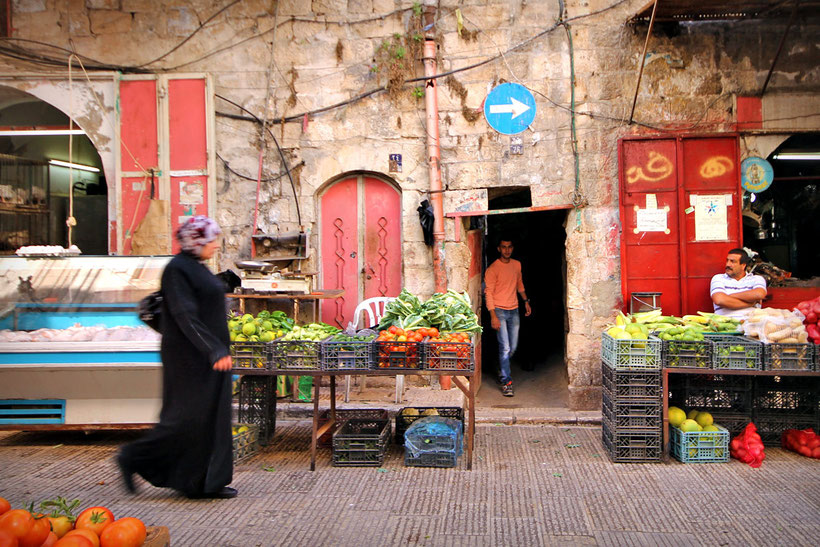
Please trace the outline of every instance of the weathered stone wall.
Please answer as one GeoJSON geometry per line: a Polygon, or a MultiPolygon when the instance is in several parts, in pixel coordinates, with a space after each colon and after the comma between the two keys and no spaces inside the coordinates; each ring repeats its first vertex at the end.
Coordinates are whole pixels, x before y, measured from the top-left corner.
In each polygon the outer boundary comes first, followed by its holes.
{"type": "MultiPolygon", "coordinates": [[[[561,2],[525,0],[440,0],[433,32],[438,45],[438,70],[452,74],[438,80],[445,211],[487,209],[488,190],[505,186],[529,186],[534,206],[583,206],[569,214],[566,243],[568,332],[566,350],[572,408],[596,408],[600,402],[599,333],[620,304],[620,288],[617,142],[623,135],[674,130],[709,133],[734,130],[735,96],[758,94],[786,24],[786,20],[663,25],[651,37],[632,125],[628,123],[646,29],[625,24],[646,0],[565,0],[567,26],[559,25],[561,2]],[[487,91],[502,82],[521,82],[535,93],[538,114],[531,128],[520,135],[523,154],[510,155],[511,139],[488,128],[481,110],[487,91]],[[575,120],[570,112],[574,92],[575,120]],[[577,177],[573,149],[578,155],[577,177]]],[[[345,173],[369,172],[393,180],[403,191],[403,276],[408,289],[425,296],[433,292],[431,252],[424,244],[415,207],[427,196],[428,182],[424,103],[408,90],[398,101],[381,92],[359,100],[353,99],[384,84],[384,71],[374,71],[377,48],[395,34],[407,36],[414,15],[413,2],[402,0],[245,0],[221,11],[209,1],[139,0],[16,0],[12,6],[17,37],[46,41],[106,64],[178,72],[207,72],[213,77],[216,94],[241,105],[247,113],[216,97],[216,150],[232,169],[255,180],[261,132],[255,123],[224,117],[221,113],[297,119],[270,127],[292,166],[304,226],[311,227],[317,244],[317,192],[345,173]],[[402,173],[387,173],[390,153],[403,154],[402,173]],[[347,103],[323,112],[313,112],[338,103],[347,103]]],[[[795,93],[817,106],[819,28],[817,19],[802,19],[792,29],[764,99],[764,112],[777,112],[776,130],[818,129],[817,109],[788,98],[795,93]]],[[[256,182],[231,175],[218,163],[217,217],[227,233],[222,266],[249,255],[256,182]]],[[[282,177],[261,187],[259,225],[261,231],[289,230],[298,226],[289,179],[282,177]]],[[[445,220],[448,279],[455,289],[468,289],[468,253],[464,242],[455,242],[454,219],[445,220]]],[[[272,178],[283,170],[276,147],[268,136],[263,177],[272,178]]],[[[32,70],[32,66],[2,58],[1,73],[32,70]]]]}

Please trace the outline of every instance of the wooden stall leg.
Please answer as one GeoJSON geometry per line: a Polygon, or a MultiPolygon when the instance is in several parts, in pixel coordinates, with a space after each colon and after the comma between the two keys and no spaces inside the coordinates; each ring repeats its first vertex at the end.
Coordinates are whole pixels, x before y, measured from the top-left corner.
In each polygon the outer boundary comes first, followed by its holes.
{"type": "Polygon", "coordinates": [[[311,447],[311,459],[310,470],[315,471],[315,465],[317,449],[319,412],[318,406],[319,400],[320,381],[320,377],[315,377],[314,386],[313,424],[312,426],[311,447]]]}
{"type": "MultiPolygon", "coordinates": [[[[330,415],[331,421],[335,423],[336,419],[336,377],[332,375],[330,377],[330,415]]],[[[320,379],[321,377],[316,378],[320,379]]]]}
{"type": "Polygon", "coordinates": [[[662,461],[668,463],[669,459],[669,433],[668,410],[669,400],[668,387],[668,369],[663,369],[661,374],[662,380],[662,461]]]}

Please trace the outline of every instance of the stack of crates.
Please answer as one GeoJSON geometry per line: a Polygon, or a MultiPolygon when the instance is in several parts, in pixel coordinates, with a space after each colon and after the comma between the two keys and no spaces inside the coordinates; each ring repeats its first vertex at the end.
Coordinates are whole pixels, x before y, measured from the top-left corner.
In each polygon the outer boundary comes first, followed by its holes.
{"type": "Polygon", "coordinates": [[[239,389],[238,422],[258,425],[258,443],[265,446],[274,434],[276,422],[276,394],[275,390],[276,376],[267,376],[245,375],[240,380],[239,389]]]}
{"type": "Polygon", "coordinates": [[[383,464],[391,435],[390,419],[367,419],[353,418],[344,422],[332,435],[332,466],[372,466],[379,467],[383,464]]]}
{"type": "Polygon", "coordinates": [[[651,336],[646,340],[616,340],[604,332],[602,343],[602,416],[603,427],[602,440],[611,460],[618,463],[660,462],[662,448],[662,425],[661,340],[651,336]]]}

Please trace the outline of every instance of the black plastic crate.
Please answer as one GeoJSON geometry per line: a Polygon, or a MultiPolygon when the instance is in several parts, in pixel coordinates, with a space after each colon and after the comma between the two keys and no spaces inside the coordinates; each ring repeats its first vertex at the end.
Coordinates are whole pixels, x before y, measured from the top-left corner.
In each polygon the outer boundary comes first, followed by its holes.
{"type": "Polygon", "coordinates": [[[768,343],[764,345],[764,370],[790,370],[815,371],[815,360],[814,355],[816,350],[815,344],[809,343],[768,343]]]}
{"type": "Polygon", "coordinates": [[[619,402],[613,398],[604,390],[602,409],[603,417],[608,420],[615,431],[622,432],[632,431],[638,433],[660,433],[662,424],[662,412],[660,400],[649,402],[639,402],[631,401],[619,402]]]}
{"type": "Polygon", "coordinates": [[[245,423],[236,423],[232,424],[233,460],[236,463],[248,458],[258,451],[259,443],[259,426],[255,424],[245,423]]]}
{"type": "Polygon", "coordinates": [[[424,347],[422,368],[426,370],[436,370],[473,371],[475,367],[475,363],[474,346],[472,342],[431,342],[426,340],[422,343],[424,347]]]}
{"type": "Polygon", "coordinates": [[[230,349],[233,368],[259,370],[259,369],[272,370],[270,347],[270,343],[260,342],[231,342],[230,349]]]}
{"type": "Polygon", "coordinates": [[[768,446],[780,446],[783,431],[790,429],[801,429],[812,428],[816,431],[820,430],[820,417],[816,416],[794,415],[787,415],[779,413],[756,413],[754,422],[764,444],[768,446]]]}
{"type": "Polygon", "coordinates": [[[316,370],[320,370],[321,366],[320,352],[321,348],[321,341],[286,340],[278,339],[269,343],[270,347],[271,361],[272,369],[285,371],[316,370]]]}
{"type": "Polygon", "coordinates": [[[420,370],[422,364],[423,344],[419,342],[377,341],[375,344],[375,350],[376,370],[420,370]]]}
{"type": "Polygon", "coordinates": [[[404,434],[409,426],[418,419],[432,415],[436,415],[461,421],[463,431],[464,415],[464,409],[460,407],[404,407],[395,415],[395,439],[398,444],[404,444],[404,434]],[[418,414],[412,413],[414,410],[418,414]],[[436,414],[431,413],[435,410],[436,414]]]}
{"type": "Polygon", "coordinates": [[[777,377],[767,377],[758,377],[753,389],[753,407],[756,413],[768,413],[775,412],[785,415],[803,415],[807,417],[820,416],[820,381],[815,377],[804,378],[791,376],[777,377]]]}
{"type": "Polygon", "coordinates": [[[661,371],[620,371],[602,363],[602,386],[615,398],[619,400],[661,400],[662,394],[661,371]]]}
{"type": "Polygon", "coordinates": [[[608,421],[603,419],[602,438],[603,444],[612,461],[616,463],[646,463],[659,462],[661,458],[662,436],[660,432],[651,434],[623,433],[615,429],[608,421]]]}
{"type": "Polygon", "coordinates": [[[424,452],[414,456],[406,451],[404,461],[406,467],[422,467],[451,468],[457,466],[458,454],[454,451],[440,451],[438,452],[424,452]]]}
{"type": "MultiPolygon", "coordinates": [[[[332,446],[332,440],[333,432],[339,429],[344,421],[352,419],[379,420],[389,420],[389,415],[388,410],[384,409],[368,408],[350,408],[340,409],[336,408],[336,422],[335,427],[327,431],[318,438],[318,444],[325,447],[332,446]]],[[[330,420],[330,409],[326,409],[320,412],[318,423],[320,427],[330,420]]]]}
{"type": "Polygon", "coordinates": [[[713,358],[713,343],[708,338],[701,341],[667,340],[663,340],[663,362],[665,367],[674,368],[686,367],[691,368],[703,368],[708,369],[712,368],[713,358]]]}
{"type": "Polygon", "coordinates": [[[650,335],[647,340],[616,339],[605,332],[602,335],[601,353],[603,362],[617,370],[657,370],[662,368],[662,347],[661,340],[654,336],[650,335]]]}
{"type": "Polygon", "coordinates": [[[372,335],[368,341],[343,341],[335,340],[336,336],[330,337],[321,343],[321,369],[326,370],[369,370],[375,367],[375,347],[373,341],[376,335],[372,335]]]}
{"type": "Polygon", "coordinates": [[[705,333],[706,337],[713,343],[713,369],[762,370],[763,356],[764,351],[762,342],[741,336],[727,335],[721,335],[705,333]]]}
{"type": "Polygon", "coordinates": [[[753,421],[750,414],[736,413],[725,413],[717,411],[710,411],[713,417],[714,425],[718,425],[728,430],[731,438],[741,433],[748,424],[753,421]]]}
{"type": "Polygon", "coordinates": [[[276,376],[242,376],[239,384],[238,413],[238,422],[254,424],[259,427],[258,439],[260,444],[265,445],[273,437],[276,423],[276,376]]]}
{"type": "Polygon", "coordinates": [[[337,466],[373,466],[380,467],[383,463],[390,437],[390,420],[356,419],[346,420],[333,434],[333,454],[332,465],[337,466]]]}
{"type": "Polygon", "coordinates": [[[713,413],[717,412],[728,413],[744,413],[750,415],[752,407],[752,377],[737,375],[669,375],[670,404],[685,409],[696,409],[713,413]]]}

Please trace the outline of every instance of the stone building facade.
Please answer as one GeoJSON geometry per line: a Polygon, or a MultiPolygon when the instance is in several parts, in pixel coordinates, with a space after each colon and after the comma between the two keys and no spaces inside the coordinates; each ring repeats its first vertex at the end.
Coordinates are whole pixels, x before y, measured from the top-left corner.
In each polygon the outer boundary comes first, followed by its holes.
{"type": "MultiPolygon", "coordinates": [[[[311,243],[318,246],[318,196],[331,183],[349,174],[372,173],[401,189],[403,285],[423,297],[434,292],[431,250],[424,243],[416,209],[429,190],[423,71],[420,61],[397,69],[399,76],[410,81],[399,90],[374,92],[387,84],[391,65],[428,34],[436,39],[439,120],[445,213],[488,210],[489,196],[502,187],[529,188],[533,208],[566,208],[566,356],[571,408],[597,408],[600,389],[599,334],[621,305],[618,139],[634,134],[736,133],[737,96],[758,96],[789,18],[658,25],[643,56],[647,25],[627,23],[647,0],[441,0],[430,3],[433,24],[425,19],[426,2],[399,0],[248,0],[233,2],[154,0],[16,0],[12,2],[13,39],[5,43],[28,53],[0,56],[0,85],[36,96],[77,119],[99,151],[110,186],[116,179],[118,78],[127,74],[205,74],[212,89],[215,216],[226,234],[221,264],[224,268],[249,255],[260,152],[263,147],[261,187],[257,225],[262,233],[298,229],[293,193],[272,136],[263,137],[255,118],[266,120],[291,169],[303,226],[311,230],[311,243]],[[521,154],[510,154],[513,139],[489,128],[482,113],[483,100],[492,88],[503,82],[521,83],[534,93],[538,112],[533,124],[520,135],[521,154]],[[402,154],[402,172],[389,172],[389,154],[402,154]],[[85,71],[74,63],[70,82],[67,69],[71,50],[84,62],[85,71]],[[634,112],[632,106],[642,59],[643,69],[634,112]],[[56,62],[38,62],[37,54],[56,62]]],[[[819,128],[820,18],[807,16],[792,25],[762,101],[763,122],[753,131],[739,131],[741,152],[764,155],[790,134],[819,128]]],[[[445,218],[446,271],[449,287],[479,295],[477,281],[469,276],[470,252],[462,236],[467,223],[461,216],[445,218]]],[[[116,192],[109,192],[109,219],[117,219],[116,192]]]]}

